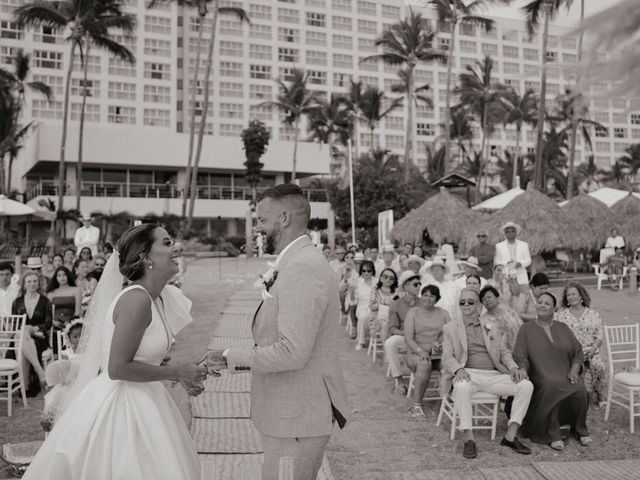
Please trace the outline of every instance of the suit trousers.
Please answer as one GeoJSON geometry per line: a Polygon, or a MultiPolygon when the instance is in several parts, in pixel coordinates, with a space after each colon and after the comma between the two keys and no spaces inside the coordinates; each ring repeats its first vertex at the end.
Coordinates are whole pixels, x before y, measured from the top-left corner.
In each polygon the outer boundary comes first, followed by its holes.
{"type": "Polygon", "coordinates": [[[261,438],[264,451],[264,462],[262,468],[262,480],[280,480],[279,472],[280,460],[283,457],[289,457],[293,458],[294,468],[294,480],[316,480],[318,472],[321,466],[326,446],[329,440],[330,435],[312,437],[303,437],[297,438],[289,437],[285,438],[281,437],[275,437],[261,434],[261,438]]]}
{"type": "Polygon", "coordinates": [[[465,380],[453,384],[453,396],[455,408],[460,418],[460,430],[472,430],[472,409],[471,398],[473,394],[479,392],[488,393],[500,396],[514,396],[509,423],[521,424],[527,412],[533,391],[533,384],[528,380],[522,380],[516,384],[509,374],[504,374],[496,370],[485,370],[465,368],[470,377],[470,381],[465,380]]]}
{"type": "Polygon", "coordinates": [[[404,372],[402,366],[402,355],[407,353],[408,348],[404,336],[398,335],[392,335],[385,341],[383,346],[386,358],[390,368],[392,377],[396,378],[402,376],[404,372]]]}

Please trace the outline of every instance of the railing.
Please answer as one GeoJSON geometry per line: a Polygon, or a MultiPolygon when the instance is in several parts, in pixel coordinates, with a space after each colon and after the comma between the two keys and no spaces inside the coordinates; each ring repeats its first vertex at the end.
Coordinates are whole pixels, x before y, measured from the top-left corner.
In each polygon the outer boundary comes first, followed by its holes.
{"type": "MultiPolygon", "coordinates": [[[[136,198],[182,199],[182,186],[170,184],[123,183],[112,182],[82,182],[82,196],[89,197],[113,197],[136,198]]],[[[222,200],[251,200],[251,188],[246,186],[233,187],[229,186],[219,186],[199,185],[197,189],[197,198],[201,199],[222,200]]],[[[27,201],[39,196],[58,196],[58,182],[53,180],[40,180],[28,189],[26,195],[27,201]]],[[[319,189],[305,189],[309,202],[328,202],[325,190],[319,189]]],[[[76,196],[76,185],[67,183],[64,192],[65,196],[76,196]]],[[[258,195],[267,189],[263,187],[257,189],[258,195]]]]}

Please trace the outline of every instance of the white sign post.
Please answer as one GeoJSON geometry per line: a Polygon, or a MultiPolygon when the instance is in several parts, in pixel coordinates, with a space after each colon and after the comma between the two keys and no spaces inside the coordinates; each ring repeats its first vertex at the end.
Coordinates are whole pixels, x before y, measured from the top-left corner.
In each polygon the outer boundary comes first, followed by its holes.
{"type": "Polygon", "coordinates": [[[389,234],[394,225],[393,210],[386,210],[378,213],[378,248],[380,252],[384,245],[388,245],[392,243],[389,234]]]}

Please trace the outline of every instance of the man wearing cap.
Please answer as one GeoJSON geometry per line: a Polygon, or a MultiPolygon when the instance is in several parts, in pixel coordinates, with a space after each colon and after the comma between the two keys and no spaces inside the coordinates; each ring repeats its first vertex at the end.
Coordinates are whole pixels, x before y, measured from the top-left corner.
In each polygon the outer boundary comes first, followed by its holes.
{"type": "Polygon", "coordinates": [[[395,253],[393,245],[384,245],[381,250],[381,254],[382,258],[378,259],[375,263],[375,268],[376,272],[381,272],[385,269],[390,269],[394,270],[397,274],[399,270],[399,265],[395,258],[395,253]]]}
{"type": "Polygon", "coordinates": [[[476,257],[470,256],[466,260],[457,262],[463,267],[463,275],[456,279],[454,283],[459,290],[467,287],[466,282],[467,278],[471,275],[476,275],[480,276],[480,287],[483,288],[486,284],[486,280],[482,274],[481,269],[479,265],[479,261],[476,257]]]}
{"type": "Polygon", "coordinates": [[[399,286],[405,293],[390,305],[388,321],[389,329],[389,337],[384,344],[384,351],[392,376],[396,381],[395,394],[406,395],[407,391],[407,384],[403,377],[403,371],[401,363],[402,357],[407,351],[407,346],[404,335],[404,323],[407,313],[419,303],[420,279],[419,274],[410,270],[403,273],[399,280],[399,286]]]}
{"type": "Polygon", "coordinates": [[[516,238],[521,230],[521,226],[512,222],[506,222],[500,229],[506,239],[496,244],[495,249],[494,264],[502,264],[507,266],[507,276],[515,276],[518,284],[525,285],[529,282],[526,269],[531,263],[531,259],[529,251],[529,247],[527,243],[516,238]]]}
{"type": "Polygon", "coordinates": [[[91,216],[87,215],[83,215],[82,220],[82,226],[77,229],[75,233],[74,242],[78,252],[84,247],[90,247],[93,256],[98,255],[98,245],[100,234],[100,230],[91,224],[91,216]]]}
{"type": "Polygon", "coordinates": [[[478,259],[478,265],[481,270],[481,277],[488,279],[492,278],[495,253],[496,247],[488,241],[488,231],[483,228],[476,233],[477,243],[470,250],[469,255],[478,259]]]}

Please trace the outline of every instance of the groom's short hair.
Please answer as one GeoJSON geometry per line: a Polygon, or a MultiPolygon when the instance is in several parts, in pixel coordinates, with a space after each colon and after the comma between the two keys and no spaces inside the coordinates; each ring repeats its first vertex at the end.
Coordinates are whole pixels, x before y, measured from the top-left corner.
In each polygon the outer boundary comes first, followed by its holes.
{"type": "Polygon", "coordinates": [[[303,190],[298,186],[291,183],[286,184],[279,184],[264,191],[262,195],[262,199],[270,198],[283,203],[289,207],[295,215],[305,216],[307,223],[310,217],[310,204],[303,190]]]}

